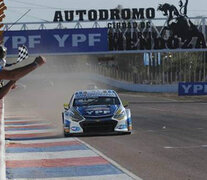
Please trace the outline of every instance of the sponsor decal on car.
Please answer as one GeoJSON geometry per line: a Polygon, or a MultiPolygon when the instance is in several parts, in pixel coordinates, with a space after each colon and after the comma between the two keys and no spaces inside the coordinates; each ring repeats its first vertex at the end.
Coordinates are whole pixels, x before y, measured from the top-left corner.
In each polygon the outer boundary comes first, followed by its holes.
{"type": "Polygon", "coordinates": [[[92,92],[88,91],[83,91],[85,92],[78,92],[75,94],[75,98],[78,99],[87,98],[85,97],[89,98],[98,97],[104,97],[102,96],[107,97],[105,96],[110,97],[116,97],[116,94],[112,91],[90,91],[92,92]]]}
{"type": "Polygon", "coordinates": [[[69,120],[65,120],[65,125],[66,127],[70,127],[70,121],[69,120]]]}
{"type": "Polygon", "coordinates": [[[105,115],[106,114],[110,114],[110,110],[89,110],[85,112],[87,113],[86,114],[90,115],[95,114],[95,115],[104,114],[105,115]]]}
{"type": "Polygon", "coordinates": [[[118,128],[119,129],[126,129],[127,127],[127,125],[125,124],[121,124],[123,125],[119,125],[118,128]]]}
{"type": "Polygon", "coordinates": [[[76,132],[81,130],[80,127],[73,126],[72,128],[71,126],[71,130],[76,132]]]}

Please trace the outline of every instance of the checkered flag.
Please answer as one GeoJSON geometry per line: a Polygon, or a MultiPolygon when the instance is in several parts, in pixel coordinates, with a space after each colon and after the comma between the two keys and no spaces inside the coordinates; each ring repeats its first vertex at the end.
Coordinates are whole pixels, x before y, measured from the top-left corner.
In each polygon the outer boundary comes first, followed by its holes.
{"type": "Polygon", "coordinates": [[[24,45],[22,46],[21,46],[18,48],[19,52],[17,62],[18,63],[24,60],[25,58],[26,60],[29,56],[27,47],[24,45]]]}
{"type": "Polygon", "coordinates": [[[15,65],[20,62],[23,61],[23,60],[28,58],[29,56],[27,47],[24,45],[23,45],[19,47],[18,50],[19,52],[17,61],[15,63],[11,63],[11,64],[6,63],[5,67],[9,67],[13,65],[15,65]]]}

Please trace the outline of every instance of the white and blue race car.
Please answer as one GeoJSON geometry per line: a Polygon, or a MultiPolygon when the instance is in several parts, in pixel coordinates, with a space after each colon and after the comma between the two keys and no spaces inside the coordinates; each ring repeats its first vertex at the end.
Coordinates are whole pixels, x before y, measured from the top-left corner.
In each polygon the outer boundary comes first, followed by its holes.
{"type": "Polygon", "coordinates": [[[113,90],[85,90],[83,91],[78,91],[74,93],[70,100],[69,104],[64,104],[65,111],[62,113],[62,117],[64,126],[64,135],[69,136],[73,134],[92,133],[100,133],[115,132],[127,134],[130,134],[132,130],[132,125],[131,114],[130,109],[126,109],[127,105],[123,105],[117,93],[113,90]]]}

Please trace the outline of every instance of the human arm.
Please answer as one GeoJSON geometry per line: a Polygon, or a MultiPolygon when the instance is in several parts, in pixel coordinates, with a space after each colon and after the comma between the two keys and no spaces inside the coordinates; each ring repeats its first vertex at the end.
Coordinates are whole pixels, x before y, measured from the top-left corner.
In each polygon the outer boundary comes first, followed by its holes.
{"type": "Polygon", "coordinates": [[[3,69],[0,73],[0,79],[9,80],[17,80],[23,77],[34,70],[39,66],[43,65],[46,61],[44,57],[39,56],[39,57],[36,58],[34,62],[26,66],[12,70],[7,70],[3,69]]]}
{"type": "Polygon", "coordinates": [[[2,99],[10,90],[11,89],[15,86],[16,81],[9,81],[9,83],[8,83],[4,86],[1,88],[0,89],[0,99],[2,99]]]}

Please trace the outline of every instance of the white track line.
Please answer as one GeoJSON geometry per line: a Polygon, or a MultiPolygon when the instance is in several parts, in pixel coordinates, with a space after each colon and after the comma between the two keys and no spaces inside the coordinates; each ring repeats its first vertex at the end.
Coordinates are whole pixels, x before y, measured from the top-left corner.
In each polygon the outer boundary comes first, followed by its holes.
{"type": "Polygon", "coordinates": [[[52,129],[42,129],[44,130],[41,129],[39,130],[30,130],[16,131],[7,131],[6,134],[8,135],[23,134],[34,134],[45,133],[49,133],[56,132],[52,129]]]}
{"type": "Polygon", "coordinates": [[[22,127],[23,126],[24,129],[24,127],[35,126],[40,126],[38,125],[46,126],[44,125],[49,126],[51,126],[51,124],[45,123],[33,123],[35,124],[31,123],[33,124],[29,124],[21,125],[19,124],[20,125],[15,124],[17,125],[9,124],[5,125],[5,128],[9,127],[7,128],[12,127],[22,127]]]}
{"type": "Polygon", "coordinates": [[[46,139],[30,140],[18,141],[20,140],[16,141],[12,141],[10,140],[6,142],[10,144],[16,143],[14,144],[32,144],[41,143],[45,144],[43,143],[61,142],[76,141],[78,141],[74,138],[58,138],[56,139],[46,139]]]}
{"type": "Polygon", "coordinates": [[[207,145],[201,145],[199,146],[185,146],[181,147],[183,146],[179,147],[173,147],[167,146],[163,148],[165,149],[188,149],[201,148],[207,148],[207,145]]]}
{"type": "MultiPolygon", "coordinates": [[[[21,116],[16,114],[14,115],[7,115],[9,114],[5,115],[5,119],[16,119],[14,118],[18,119],[22,119],[20,118],[27,119],[34,119],[39,118],[39,117],[35,115],[31,116],[30,115],[26,116],[28,115],[21,116]]],[[[22,112],[22,114],[23,114],[23,113],[22,112]]]]}
{"type": "MultiPolygon", "coordinates": [[[[95,176],[91,176],[75,177],[66,177],[50,178],[43,178],[45,179],[37,178],[39,179],[31,178],[28,179],[32,180],[134,180],[125,174],[116,174],[114,175],[105,175],[95,176]]],[[[16,178],[15,180],[29,180],[27,179],[20,179],[16,178]]]]}
{"type": "Polygon", "coordinates": [[[8,119],[4,121],[7,122],[15,122],[13,123],[18,122],[24,121],[29,122],[34,122],[32,121],[37,122],[41,121],[40,122],[45,121],[43,120],[39,119],[41,120],[35,119],[16,119],[18,120],[12,119],[8,119]]]}
{"type": "Polygon", "coordinates": [[[7,155],[6,160],[33,160],[50,159],[58,159],[73,158],[90,157],[95,157],[100,156],[91,150],[75,150],[73,151],[68,151],[50,152],[43,152],[19,153],[8,153],[8,157],[7,155]]]}

